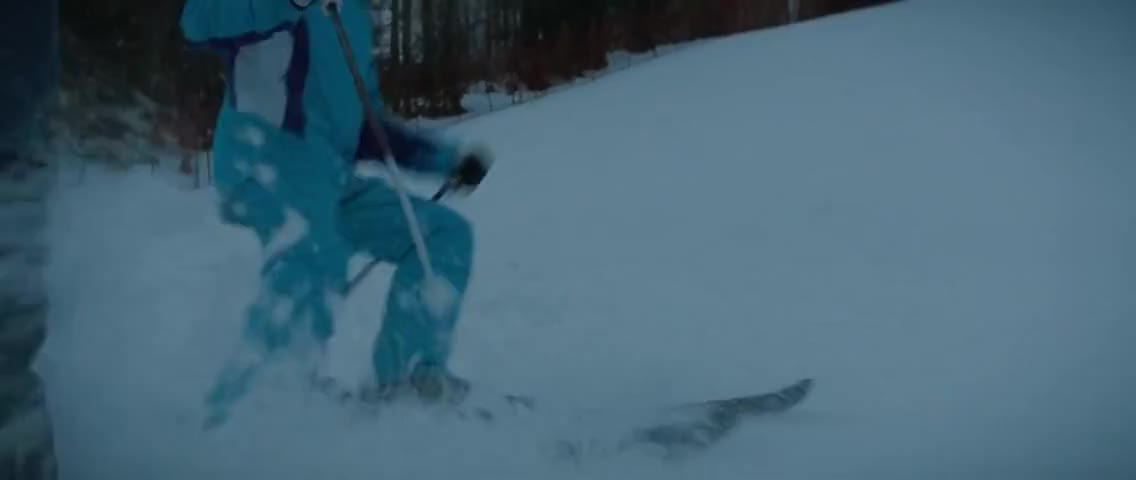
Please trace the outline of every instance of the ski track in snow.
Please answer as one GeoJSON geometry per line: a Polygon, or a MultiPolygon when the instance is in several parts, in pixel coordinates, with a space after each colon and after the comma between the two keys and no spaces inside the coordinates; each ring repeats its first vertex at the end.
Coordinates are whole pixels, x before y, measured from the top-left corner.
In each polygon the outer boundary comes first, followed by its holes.
{"type": "MultiPolygon", "coordinates": [[[[201,399],[237,339],[241,310],[254,294],[259,252],[250,233],[220,225],[210,191],[190,191],[145,169],[121,175],[90,174],[80,187],[63,180],[53,204],[50,337],[39,366],[46,376],[63,479],[653,478],[1136,479],[1136,353],[1136,94],[1136,5],[1126,1],[908,1],[892,6],[699,45],[573,89],[456,126],[451,133],[494,144],[498,161],[480,193],[452,204],[474,220],[478,243],[475,275],[456,340],[454,368],[480,385],[532,394],[561,408],[592,405],[617,410],[772,389],[806,375],[818,379],[814,395],[795,412],[751,423],[711,452],[678,463],[645,452],[577,464],[555,459],[555,439],[591,431],[568,416],[550,415],[488,427],[409,409],[372,418],[304,391],[292,376],[317,360],[305,358],[271,371],[223,430],[200,432],[201,399]]],[[[347,304],[326,368],[348,381],[362,377],[381,312],[387,269],[379,269],[347,304]]]]}

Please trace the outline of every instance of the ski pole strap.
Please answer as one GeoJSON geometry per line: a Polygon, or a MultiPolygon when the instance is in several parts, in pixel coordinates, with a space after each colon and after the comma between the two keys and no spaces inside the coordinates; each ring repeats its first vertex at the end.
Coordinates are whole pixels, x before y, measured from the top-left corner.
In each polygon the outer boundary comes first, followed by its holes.
{"type": "Polygon", "coordinates": [[[454,188],[454,184],[455,182],[451,180],[447,180],[438,190],[432,197],[430,200],[436,202],[440,200],[454,188]]]}

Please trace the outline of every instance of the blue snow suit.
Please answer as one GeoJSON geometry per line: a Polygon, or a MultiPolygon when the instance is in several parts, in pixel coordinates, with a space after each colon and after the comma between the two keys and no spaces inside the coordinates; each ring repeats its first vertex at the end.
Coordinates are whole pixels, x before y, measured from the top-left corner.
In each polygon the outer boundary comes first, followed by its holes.
{"type": "MultiPolygon", "coordinates": [[[[187,41],[220,52],[227,64],[226,91],[214,133],[215,182],[221,198],[220,212],[225,222],[253,230],[264,251],[260,295],[246,310],[243,351],[235,355],[208,396],[207,404],[215,421],[222,421],[230,406],[245,393],[260,364],[300,340],[314,337],[320,344],[331,336],[334,327],[332,307],[346,289],[348,258],[359,251],[396,265],[380,332],[372,350],[375,380],[380,386],[402,384],[416,368],[445,369],[460,302],[441,319],[432,316],[417,292],[424,278],[396,192],[383,181],[353,176],[354,160],[383,158],[369,129],[332,22],[315,1],[304,10],[287,0],[186,0],[180,24],[187,41]]],[[[437,273],[457,289],[459,302],[467,284],[471,266],[472,237],[470,225],[454,211],[415,197],[412,201],[437,273]]],[[[389,120],[384,120],[391,151],[401,167],[424,174],[446,174],[456,165],[457,149],[453,144],[411,131],[389,120]]],[[[381,109],[376,67],[371,54],[372,26],[368,11],[361,0],[344,1],[341,17],[373,103],[381,109]]]]}

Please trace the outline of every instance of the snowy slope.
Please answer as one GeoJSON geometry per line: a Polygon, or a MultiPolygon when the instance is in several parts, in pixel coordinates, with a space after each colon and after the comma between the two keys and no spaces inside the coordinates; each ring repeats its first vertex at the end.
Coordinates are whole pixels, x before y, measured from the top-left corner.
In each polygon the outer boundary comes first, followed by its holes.
{"type": "MultiPolygon", "coordinates": [[[[219,225],[208,193],[186,191],[145,171],[60,186],[54,207],[51,334],[44,359],[65,479],[318,478],[335,479],[778,478],[953,479],[1136,478],[1136,353],[1136,156],[1136,3],[1005,0],[996,2],[910,0],[899,5],[707,43],[553,96],[454,127],[452,133],[493,143],[499,164],[476,197],[451,203],[476,222],[478,267],[457,340],[455,369],[485,386],[528,392],[560,406],[599,405],[617,409],[767,389],[809,375],[819,382],[813,398],[792,414],[753,423],[707,455],[675,464],[641,453],[574,464],[556,459],[549,449],[554,439],[588,430],[554,415],[489,428],[408,411],[375,419],[335,407],[293,384],[285,368],[246,403],[229,428],[207,435],[198,430],[200,399],[236,335],[241,307],[252,294],[258,252],[250,235],[219,225]]],[[[378,274],[351,304],[335,347],[335,369],[345,376],[365,370],[366,349],[377,327],[384,279],[378,274]]]]}

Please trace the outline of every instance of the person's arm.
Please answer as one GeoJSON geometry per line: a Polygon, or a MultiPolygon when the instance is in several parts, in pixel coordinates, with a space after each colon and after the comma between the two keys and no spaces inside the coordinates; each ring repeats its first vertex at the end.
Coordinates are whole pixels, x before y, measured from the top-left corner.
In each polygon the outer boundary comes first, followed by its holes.
{"type": "Polygon", "coordinates": [[[186,40],[193,45],[224,49],[230,49],[266,38],[281,29],[289,27],[299,20],[304,8],[311,2],[302,0],[187,0],[183,7],[180,20],[180,26],[186,40]]]}
{"type": "Polygon", "coordinates": [[[365,80],[367,100],[379,114],[379,119],[388,144],[383,146],[375,135],[369,122],[364,117],[360,130],[360,137],[356,155],[356,160],[371,160],[384,161],[384,148],[388,148],[399,166],[416,172],[439,175],[445,175],[451,173],[458,163],[458,150],[456,146],[437,136],[415,131],[401,122],[394,114],[386,111],[380,88],[380,80],[377,73],[380,70],[373,57],[365,63],[361,73],[367,76],[365,80]]]}
{"type": "MultiPolygon", "coordinates": [[[[395,119],[387,117],[380,120],[392,155],[399,166],[417,172],[442,175],[448,174],[455,168],[458,158],[457,148],[441,139],[428,134],[416,132],[395,119]]],[[[360,132],[360,140],[356,158],[383,161],[383,152],[369,124],[365,120],[360,132]]]]}

